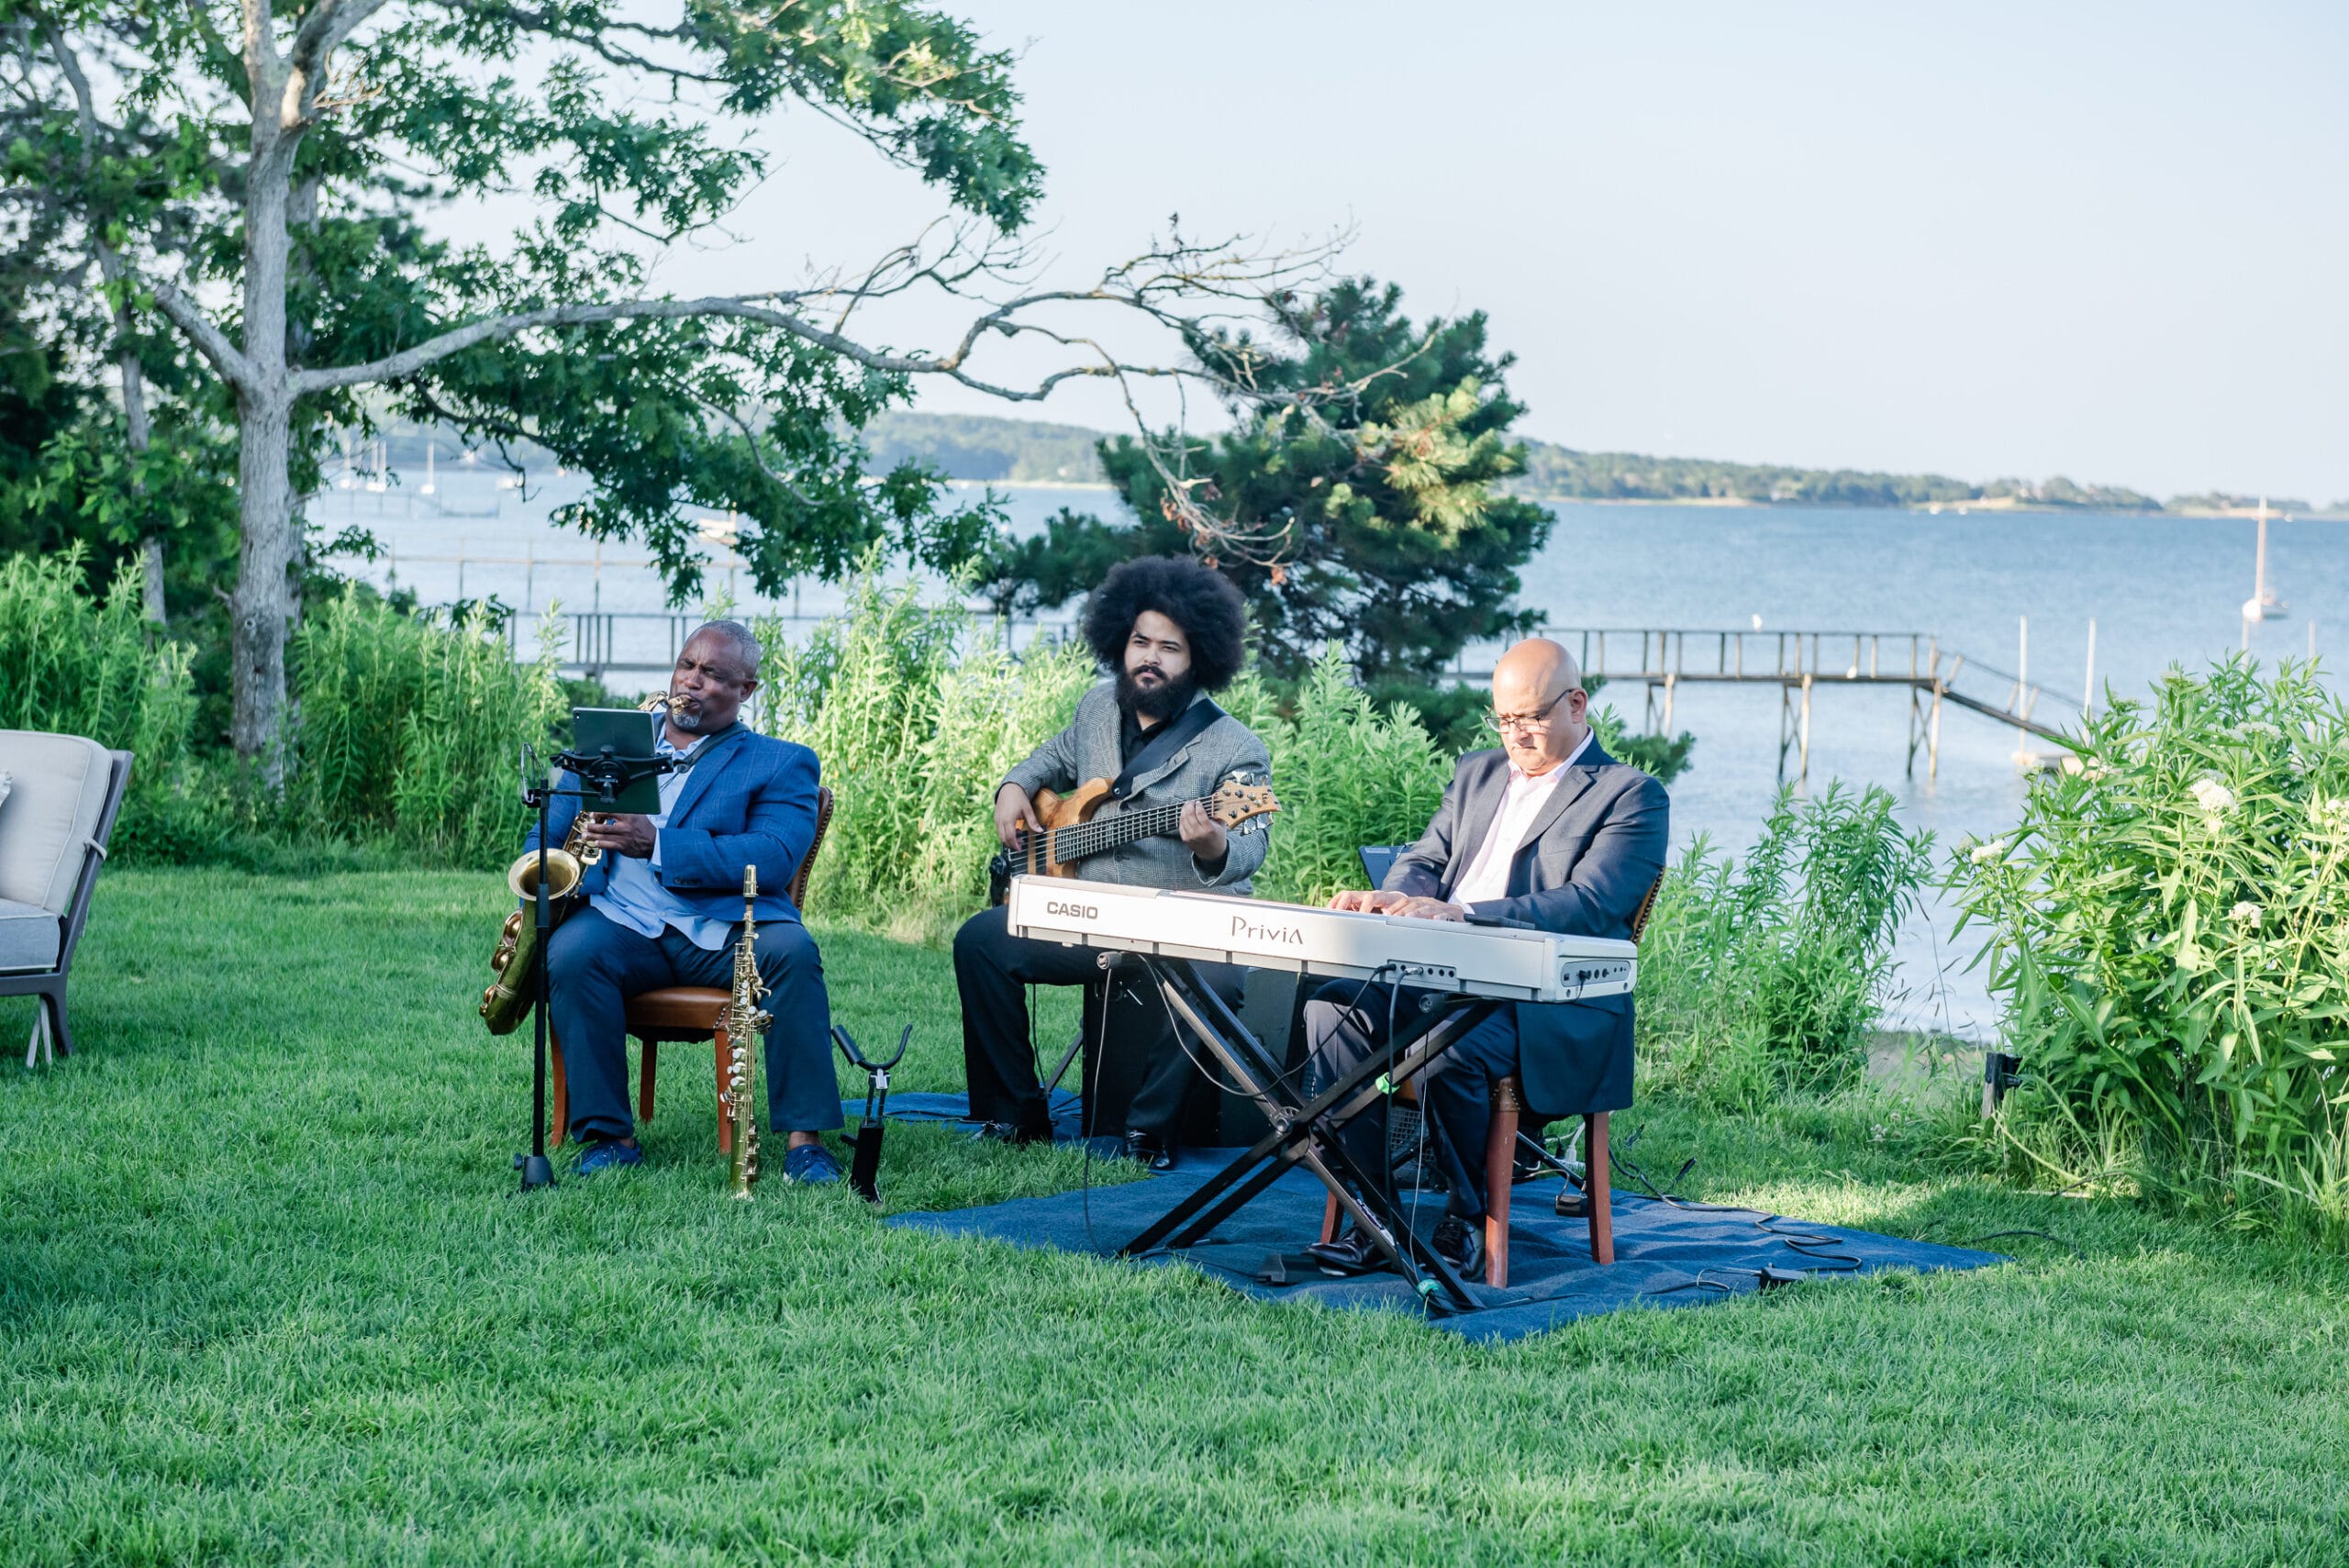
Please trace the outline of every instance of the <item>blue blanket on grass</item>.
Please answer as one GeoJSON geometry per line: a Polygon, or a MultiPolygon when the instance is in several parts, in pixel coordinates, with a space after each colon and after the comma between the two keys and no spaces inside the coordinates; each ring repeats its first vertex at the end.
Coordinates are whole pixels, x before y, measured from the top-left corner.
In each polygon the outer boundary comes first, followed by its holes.
{"type": "MultiPolygon", "coordinates": [[[[1602,1268],[1590,1258],[1586,1221],[1558,1218],[1552,1207],[1559,1182],[1549,1178],[1517,1187],[1511,1222],[1508,1286],[1499,1290],[1471,1283],[1478,1311],[1429,1318],[1431,1326],[1479,1342],[1507,1342],[1581,1318],[1632,1306],[1691,1306],[1762,1288],[1767,1269],[1813,1279],[1895,1269],[1972,1269],[2005,1262],[1997,1254],[1821,1225],[1752,1210],[1658,1201],[1617,1192],[1611,1199],[1617,1262],[1602,1268]]],[[[1392,1273],[1336,1280],[1319,1273],[1300,1255],[1319,1231],[1325,1191],[1308,1173],[1293,1169],[1182,1257],[1250,1296],[1423,1313],[1412,1293],[1392,1273]]],[[[956,1211],[896,1215],[890,1225],[1107,1256],[1238,1155],[1238,1150],[1184,1150],[1175,1169],[1149,1180],[956,1211]]],[[[949,1120],[965,1116],[959,1095],[892,1095],[891,1118],[949,1120]]],[[[1442,1195],[1431,1190],[1419,1197],[1418,1229],[1430,1233],[1443,1211],[1442,1195]]],[[[1053,1109],[1074,1136],[1074,1096],[1053,1109]]],[[[1163,1252],[1141,1262],[1173,1261],[1163,1252]]]]}

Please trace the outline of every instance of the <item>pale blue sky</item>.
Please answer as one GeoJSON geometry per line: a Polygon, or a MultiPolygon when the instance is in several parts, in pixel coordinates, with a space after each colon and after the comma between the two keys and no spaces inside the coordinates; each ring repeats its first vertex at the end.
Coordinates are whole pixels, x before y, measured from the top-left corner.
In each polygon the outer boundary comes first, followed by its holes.
{"type": "MultiPolygon", "coordinates": [[[[1040,221],[1064,278],[1135,248],[1176,210],[1191,229],[1307,236],[1353,223],[1351,267],[1400,282],[1416,310],[1486,309],[1534,435],[1581,447],[1989,476],[2061,473],[2168,494],[2210,487],[2349,498],[2349,8],[2337,5],[1477,5],[947,0],[1020,60],[1029,137],[1051,172],[1040,221]]],[[[736,224],[745,244],[680,259],[662,272],[670,287],[751,286],[780,261],[852,261],[911,231],[935,201],[805,113],[762,134],[779,167],[736,224]]],[[[1121,416],[1103,396],[1057,397],[1040,416],[1106,427],[1121,416]]],[[[944,335],[944,317],[890,325],[902,342],[944,335]]],[[[923,406],[980,410],[974,395],[938,391],[923,406]]]]}

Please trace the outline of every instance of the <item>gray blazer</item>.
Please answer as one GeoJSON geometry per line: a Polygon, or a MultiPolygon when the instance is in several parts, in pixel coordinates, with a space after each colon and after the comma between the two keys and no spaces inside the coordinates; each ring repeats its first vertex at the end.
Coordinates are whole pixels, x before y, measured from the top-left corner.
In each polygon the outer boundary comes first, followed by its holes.
{"type": "MultiPolygon", "coordinates": [[[[1669,840],[1668,800],[1662,785],[1641,771],[1615,761],[1593,740],[1537,817],[1510,862],[1507,896],[1469,906],[1474,912],[1517,919],[1551,932],[1629,940],[1636,909],[1664,867],[1669,840]]],[[[1550,1118],[1626,1107],[1631,1103],[1633,1008],[1631,995],[1558,1005],[1515,1004],[1522,1085],[1529,1106],[1550,1118]]],[[[1383,884],[1387,890],[1446,899],[1476,855],[1497,814],[1508,782],[1507,753],[1495,748],[1464,755],[1424,837],[1395,862],[1383,884]]]]}
{"type": "MultiPolygon", "coordinates": [[[[1250,825],[1254,832],[1230,831],[1225,862],[1215,876],[1209,877],[1176,836],[1142,839],[1080,862],[1076,874],[1089,880],[1174,889],[1212,887],[1222,892],[1246,895],[1268,850],[1270,817],[1257,817],[1250,825]]],[[[1064,795],[1094,779],[1113,779],[1121,773],[1120,720],[1113,681],[1104,680],[1083,695],[1072,723],[1006,775],[1003,784],[1018,784],[1032,796],[1041,787],[1064,795]]],[[[1234,771],[1249,769],[1269,777],[1271,758],[1262,740],[1228,714],[1191,739],[1170,758],[1138,775],[1126,802],[1105,804],[1097,817],[1129,806],[1139,808],[1208,795],[1234,771]]]]}

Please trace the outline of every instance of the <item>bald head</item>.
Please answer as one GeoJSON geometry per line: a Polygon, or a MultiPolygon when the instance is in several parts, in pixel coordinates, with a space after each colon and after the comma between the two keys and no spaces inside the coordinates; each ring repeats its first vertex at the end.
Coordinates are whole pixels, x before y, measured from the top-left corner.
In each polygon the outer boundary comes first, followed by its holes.
{"type": "Polygon", "coordinates": [[[1495,714],[1514,722],[1499,723],[1501,740],[1512,762],[1531,776],[1544,773],[1572,754],[1586,735],[1587,697],[1581,686],[1581,674],[1575,658],[1562,645],[1546,639],[1529,639],[1507,650],[1495,667],[1491,684],[1495,714]]]}

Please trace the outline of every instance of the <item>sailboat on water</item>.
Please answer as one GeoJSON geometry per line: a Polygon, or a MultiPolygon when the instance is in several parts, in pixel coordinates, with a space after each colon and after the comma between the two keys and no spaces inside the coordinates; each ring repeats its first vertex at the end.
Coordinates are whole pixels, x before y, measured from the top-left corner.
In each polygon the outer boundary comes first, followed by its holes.
{"type": "Polygon", "coordinates": [[[2273,514],[2262,495],[2256,514],[2257,532],[2254,592],[2242,606],[2242,617],[2248,622],[2284,618],[2288,613],[2288,606],[2275,594],[2268,584],[2267,573],[2268,521],[2273,514]]]}

